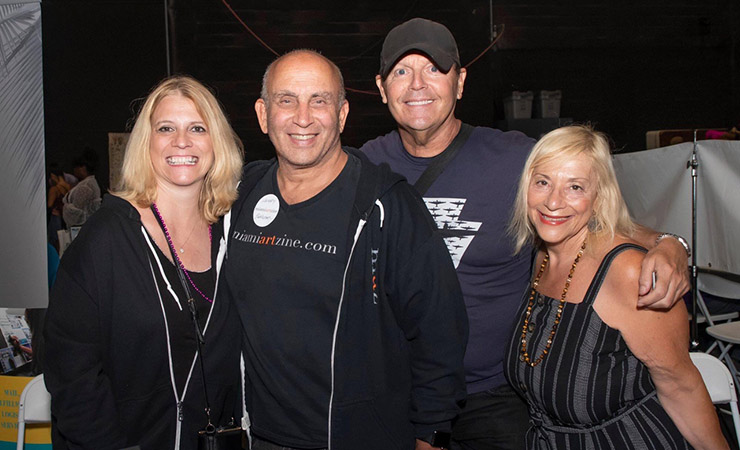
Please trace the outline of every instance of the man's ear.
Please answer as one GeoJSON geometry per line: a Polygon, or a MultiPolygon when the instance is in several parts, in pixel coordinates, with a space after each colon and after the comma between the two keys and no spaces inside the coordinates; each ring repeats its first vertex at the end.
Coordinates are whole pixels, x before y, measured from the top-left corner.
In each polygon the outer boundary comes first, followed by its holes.
{"type": "Polygon", "coordinates": [[[466,79],[467,73],[466,69],[464,68],[460,68],[458,76],[457,85],[457,90],[456,97],[459,101],[462,98],[464,89],[464,84],[466,79]]]}
{"type": "Polygon", "coordinates": [[[339,111],[339,125],[340,133],[343,132],[348,115],[349,111],[349,102],[345,99],[339,111]]]}
{"type": "Polygon", "coordinates": [[[259,125],[261,129],[264,134],[268,134],[267,108],[267,106],[262,98],[259,98],[255,103],[255,111],[258,119],[259,125]]]}
{"type": "Polygon", "coordinates": [[[386,104],[388,103],[384,88],[383,89],[382,79],[380,75],[376,75],[375,79],[376,83],[377,86],[380,93],[381,97],[383,103],[386,104]]]}

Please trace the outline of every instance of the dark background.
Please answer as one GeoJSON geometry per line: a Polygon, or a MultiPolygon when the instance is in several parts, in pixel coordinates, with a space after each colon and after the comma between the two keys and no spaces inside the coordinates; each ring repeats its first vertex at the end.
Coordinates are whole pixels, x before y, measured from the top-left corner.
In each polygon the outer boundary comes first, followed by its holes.
{"type": "MultiPolygon", "coordinates": [[[[645,148],[645,131],[657,129],[731,127],[740,122],[740,2],[733,0],[665,1],[591,1],[514,0],[492,2],[493,23],[506,28],[498,45],[469,67],[464,98],[458,105],[458,117],[474,125],[494,126],[503,116],[502,99],[513,90],[562,90],[561,116],[592,123],[611,136],[618,151],[635,151],[645,148]]],[[[171,73],[189,73],[213,88],[246,146],[248,160],[272,157],[273,149],[259,130],[253,108],[264,69],[275,57],[240,24],[221,0],[170,0],[167,9],[163,0],[43,0],[44,91],[47,162],[56,161],[66,168],[87,145],[100,155],[99,182],[106,189],[108,180],[107,133],[125,131],[136,112],[134,100],[142,97],[168,73],[167,35],[169,31],[171,73]]],[[[391,1],[286,0],[272,1],[225,0],[254,32],[279,54],[295,48],[315,48],[337,63],[344,73],[346,87],[375,92],[374,77],[384,36],[393,26],[418,15],[444,23],[456,37],[465,66],[490,44],[490,2],[469,0],[391,1]]],[[[355,146],[392,129],[395,124],[378,96],[349,92],[350,114],[342,142],[355,146]]]]}

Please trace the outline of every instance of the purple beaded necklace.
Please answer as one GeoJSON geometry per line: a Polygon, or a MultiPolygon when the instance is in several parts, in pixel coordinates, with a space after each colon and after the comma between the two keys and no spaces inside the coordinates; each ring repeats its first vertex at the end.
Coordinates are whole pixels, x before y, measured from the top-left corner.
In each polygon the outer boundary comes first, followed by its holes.
{"type": "MultiPolygon", "coordinates": [[[[156,203],[152,203],[152,209],[161,224],[170,249],[178,265],[182,270],[192,287],[206,300],[210,303],[214,301],[207,296],[195,285],[183,263],[181,261],[176,251],[164,220],[159,211],[156,203]]],[[[208,224],[209,240],[212,244],[212,225],[208,224]]]]}

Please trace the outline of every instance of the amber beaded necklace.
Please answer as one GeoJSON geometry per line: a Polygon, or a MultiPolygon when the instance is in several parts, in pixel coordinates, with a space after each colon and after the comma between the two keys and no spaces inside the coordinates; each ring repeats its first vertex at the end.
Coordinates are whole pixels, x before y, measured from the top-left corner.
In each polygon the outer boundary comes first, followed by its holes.
{"type": "Polygon", "coordinates": [[[586,241],[584,241],[573,263],[568,275],[557,310],[557,313],[549,336],[546,342],[546,345],[541,354],[532,362],[527,349],[527,335],[535,297],[539,281],[549,261],[549,253],[546,253],[538,272],[533,282],[522,329],[521,341],[520,360],[531,367],[537,366],[544,358],[548,353],[553,341],[554,336],[559,325],[565,303],[568,290],[577,265],[584,252],[586,245],[586,241]]]}

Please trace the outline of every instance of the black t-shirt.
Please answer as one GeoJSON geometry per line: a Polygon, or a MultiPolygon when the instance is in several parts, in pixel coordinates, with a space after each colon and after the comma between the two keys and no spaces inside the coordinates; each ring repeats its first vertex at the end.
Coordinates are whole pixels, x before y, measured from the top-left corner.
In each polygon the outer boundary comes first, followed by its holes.
{"type": "Polygon", "coordinates": [[[338,177],[320,193],[307,201],[289,206],[279,195],[275,164],[251,192],[233,229],[227,272],[228,282],[235,296],[245,332],[246,348],[246,366],[250,384],[247,400],[254,434],[284,446],[300,448],[327,448],[328,415],[331,386],[330,370],[332,339],[346,262],[349,219],[360,171],[359,159],[349,154],[348,162],[338,177]]]}
{"type": "MultiPolygon", "coordinates": [[[[176,301],[166,284],[155,261],[151,259],[155,274],[160,295],[162,299],[166,316],[172,354],[173,369],[178,395],[181,396],[190,370],[197,347],[195,339],[195,329],[193,324],[184,289],[178,275],[175,265],[169,261],[162,251],[152,240],[153,245],[156,250],[165,275],[178,300],[176,301]]],[[[215,286],[214,270],[211,266],[206,272],[188,272],[193,283],[207,296],[212,299],[214,294],[215,286]]],[[[188,287],[195,303],[200,327],[203,331],[210,310],[211,304],[189,284],[188,287]]],[[[202,389],[202,386],[196,386],[195,389],[202,389]]]]}

